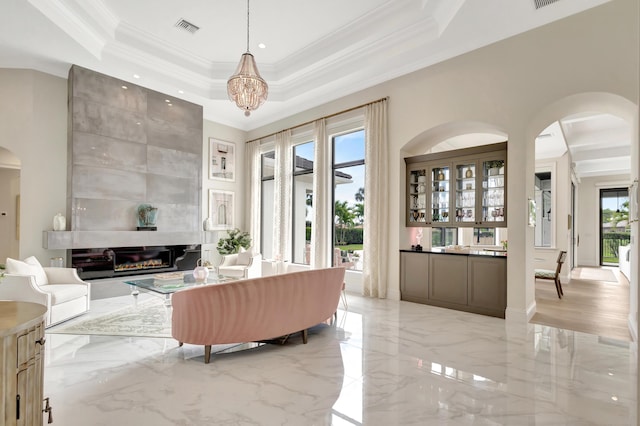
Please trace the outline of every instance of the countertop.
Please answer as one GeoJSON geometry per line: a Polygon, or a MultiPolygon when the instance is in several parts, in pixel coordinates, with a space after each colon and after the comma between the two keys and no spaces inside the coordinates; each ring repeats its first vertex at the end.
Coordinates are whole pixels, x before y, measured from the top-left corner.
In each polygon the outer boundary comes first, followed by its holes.
{"type": "Polygon", "coordinates": [[[421,251],[403,249],[399,252],[420,253],[449,254],[453,255],[476,256],[501,257],[506,258],[508,253],[504,251],[484,250],[472,249],[464,248],[466,249],[443,248],[433,248],[429,249],[424,249],[421,251]]]}

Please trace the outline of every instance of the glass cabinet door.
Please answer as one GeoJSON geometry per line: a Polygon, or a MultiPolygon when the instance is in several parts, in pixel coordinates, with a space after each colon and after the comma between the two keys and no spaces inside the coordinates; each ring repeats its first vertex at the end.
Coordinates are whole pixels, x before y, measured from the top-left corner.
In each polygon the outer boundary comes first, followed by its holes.
{"type": "Polygon", "coordinates": [[[505,166],[505,159],[489,160],[482,161],[482,221],[485,222],[495,224],[495,222],[505,222],[505,199],[506,195],[505,166]]]}
{"type": "Polygon", "coordinates": [[[430,176],[431,180],[431,203],[430,207],[431,215],[431,221],[433,224],[444,223],[450,223],[450,214],[450,167],[446,166],[444,167],[432,167],[430,176]]]}
{"type": "Polygon", "coordinates": [[[416,225],[415,226],[423,225],[427,223],[427,177],[427,172],[426,168],[417,168],[409,171],[408,176],[408,190],[409,194],[408,199],[409,204],[407,209],[408,213],[408,226],[416,225]]]}
{"type": "Polygon", "coordinates": [[[477,223],[476,200],[476,162],[471,162],[467,164],[458,164],[454,165],[455,175],[455,223],[462,224],[467,222],[472,223],[477,223]]]}

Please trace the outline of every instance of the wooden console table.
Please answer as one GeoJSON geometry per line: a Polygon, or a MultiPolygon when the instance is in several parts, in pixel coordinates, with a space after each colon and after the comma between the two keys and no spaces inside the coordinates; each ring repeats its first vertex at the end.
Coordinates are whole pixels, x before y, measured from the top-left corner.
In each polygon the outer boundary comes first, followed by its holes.
{"type": "Polygon", "coordinates": [[[42,425],[44,410],[49,414],[49,422],[51,423],[51,410],[47,399],[46,409],[43,410],[44,344],[44,319],[47,307],[36,303],[6,301],[0,301],[0,390],[0,423],[7,426],[32,425],[42,425]]]}

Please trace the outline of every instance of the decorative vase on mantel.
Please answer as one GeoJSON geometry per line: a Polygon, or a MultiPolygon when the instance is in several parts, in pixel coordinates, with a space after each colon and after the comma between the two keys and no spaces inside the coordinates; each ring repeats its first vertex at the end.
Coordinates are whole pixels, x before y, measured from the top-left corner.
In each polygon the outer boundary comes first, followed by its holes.
{"type": "Polygon", "coordinates": [[[142,230],[157,231],[156,223],[158,211],[158,208],[152,206],[148,204],[140,204],[137,209],[137,220],[138,224],[137,229],[138,231],[142,230]]]}
{"type": "Polygon", "coordinates": [[[60,213],[58,213],[54,216],[53,221],[53,230],[56,231],[65,231],[66,229],[66,218],[60,213]]]}

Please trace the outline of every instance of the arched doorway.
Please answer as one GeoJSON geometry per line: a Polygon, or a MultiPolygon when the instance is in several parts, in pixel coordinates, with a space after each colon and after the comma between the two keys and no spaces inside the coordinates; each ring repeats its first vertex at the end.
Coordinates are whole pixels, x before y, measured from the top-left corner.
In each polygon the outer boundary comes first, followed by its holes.
{"type": "Polygon", "coordinates": [[[4,263],[4,259],[8,257],[19,258],[19,247],[20,237],[19,233],[20,213],[20,173],[21,163],[18,157],[10,151],[4,148],[0,147],[0,233],[3,237],[0,241],[0,263],[4,263]]]}
{"type": "MultiPolygon", "coordinates": [[[[573,275],[576,291],[582,282],[580,276],[581,268],[590,268],[593,273],[600,264],[601,252],[601,189],[627,187],[637,176],[637,168],[632,166],[638,162],[637,141],[637,107],[625,98],[607,93],[584,93],[563,98],[541,111],[531,122],[531,141],[536,147],[536,158],[535,193],[539,194],[537,219],[549,227],[548,221],[553,223],[545,236],[542,227],[536,226],[535,246],[533,251],[535,268],[554,269],[558,252],[564,250],[568,252],[568,261],[562,270],[561,277],[565,289],[564,306],[578,300],[566,294],[573,275]],[[548,189],[550,196],[545,196],[548,189]]],[[[623,333],[632,324],[631,334],[637,334],[637,321],[628,312],[635,312],[637,304],[637,265],[634,274],[629,274],[629,286],[621,296],[629,308],[618,320],[623,333]]],[[[558,313],[558,324],[546,324],[559,327],[599,334],[596,330],[579,329],[588,326],[587,322],[570,318],[569,314],[562,319],[558,313]],[[569,327],[573,320],[574,327],[569,327]]],[[[536,293],[536,314],[531,321],[536,323],[546,306],[545,301],[536,293]]],[[[593,300],[594,306],[604,306],[601,300],[593,300]]],[[[588,298],[590,292],[586,291],[583,296],[588,298]]],[[[621,311],[620,305],[616,305],[615,310],[621,311]]],[[[631,232],[637,233],[637,224],[631,232]]]]}

